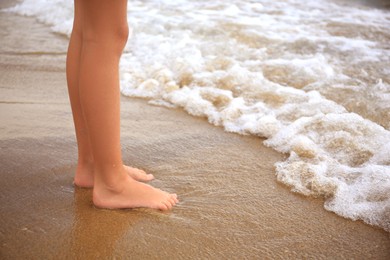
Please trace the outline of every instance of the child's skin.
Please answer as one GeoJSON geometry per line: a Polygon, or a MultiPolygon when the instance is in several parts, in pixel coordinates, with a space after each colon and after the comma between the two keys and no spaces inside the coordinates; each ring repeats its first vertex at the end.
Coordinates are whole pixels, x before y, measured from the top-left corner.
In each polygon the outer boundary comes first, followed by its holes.
{"type": "Polygon", "coordinates": [[[67,57],[67,80],[78,146],[78,163],[74,181],[76,186],[88,188],[93,186],[93,202],[97,207],[108,208],[126,208],[145,207],[163,210],[169,210],[178,202],[176,194],[170,194],[139,181],[149,181],[154,177],[139,169],[123,165],[121,152],[120,135],[120,103],[119,80],[119,60],[128,37],[127,12],[127,0],[75,0],[75,17],[67,57]]]}

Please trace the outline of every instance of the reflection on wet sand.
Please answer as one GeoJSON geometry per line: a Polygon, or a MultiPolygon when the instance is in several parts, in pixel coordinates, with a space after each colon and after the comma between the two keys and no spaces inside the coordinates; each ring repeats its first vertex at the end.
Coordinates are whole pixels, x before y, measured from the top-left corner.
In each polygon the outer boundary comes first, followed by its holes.
{"type": "Polygon", "coordinates": [[[74,206],[74,212],[75,216],[71,232],[71,243],[69,251],[69,257],[75,259],[75,258],[90,259],[104,259],[113,258],[118,255],[114,253],[118,243],[123,237],[125,233],[131,231],[131,227],[136,223],[139,217],[137,212],[126,212],[95,209],[91,202],[91,190],[75,188],[74,197],[75,201],[74,206]]]}

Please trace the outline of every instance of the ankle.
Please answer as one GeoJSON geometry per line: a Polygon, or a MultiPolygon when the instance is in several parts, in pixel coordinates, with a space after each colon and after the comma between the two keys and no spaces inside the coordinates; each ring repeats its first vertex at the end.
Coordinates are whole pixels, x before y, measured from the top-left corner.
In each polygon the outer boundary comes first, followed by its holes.
{"type": "Polygon", "coordinates": [[[78,166],[83,167],[93,167],[94,161],[92,158],[80,158],[79,156],[77,163],[78,166]]]}
{"type": "Polygon", "coordinates": [[[121,192],[123,188],[123,184],[127,181],[128,176],[124,169],[123,164],[119,167],[115,165],[107,165],[105,166],[99,166],[101,167],[94,166],[95,180],[95,187],[99,190],[104,190],[115,193],[117,192],[121,192]]]}
{"type": "Polygon", "coordinates": [[[77,164],[77,170],[86,171],[91,171],[92,173],[93,169],[93,163],[79,162],[77,164]]]}

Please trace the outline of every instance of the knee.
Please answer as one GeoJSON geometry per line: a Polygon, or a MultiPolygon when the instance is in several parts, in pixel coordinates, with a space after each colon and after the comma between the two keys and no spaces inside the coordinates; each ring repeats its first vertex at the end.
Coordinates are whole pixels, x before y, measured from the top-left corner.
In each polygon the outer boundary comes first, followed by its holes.
{"type": "Polygon", "coordinates": [[[84,29],[82,33],[83,37],[83,43],[88,44],[92,44],[104,48],[109,48],[116,52],[121,53],[127,42],[129,34],[129,28],[126,22],[126,24],[119,25],[115,27],[105,28],[101,28],[93,30],[84,29]]]}
{"type": "Polygon", "coordinates": [[[114,39],[116,41],[117,45],[118,48],[122,51],[126,44],[129,36],[129,28],[127,23],[117,27],[115,32],[114,39]]]}

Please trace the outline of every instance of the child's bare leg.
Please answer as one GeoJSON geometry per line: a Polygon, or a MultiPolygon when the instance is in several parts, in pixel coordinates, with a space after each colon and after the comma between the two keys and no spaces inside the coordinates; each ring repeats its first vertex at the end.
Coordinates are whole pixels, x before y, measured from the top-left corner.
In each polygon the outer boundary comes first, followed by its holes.
{"type": "Polygon", "coordinates": [[[135,180],[131,178],[122,162],[120,139],[120,107],[119,76],[118,69],[120,56],[128,37],[127,18],[127,0],[75,0],[80,2],[82,14],[82,44],[79,81],[79,90],[81,105],[88,132],[94,163],[94,180],[93,201],[96,206],[107,208],[122,208],[147,207],[168,210],[178,202],[175,194],[170,194],[135,180]]]}
{"type": "Polygon", "coordinates": [[[75,12],[73,28],[68,48],[66,69],[68,88],[76,134],[78,149],[78,162],[74,181],[76,185],[84,187],[93,187],[93,158],[91,153],[87,131],[82,114],[82,109],[80,104],[78,83],[79,79],[80,60],[82,45],[82,27],[81,29],[82,19],[79,1],[75,1],[75,12]]]}
{"type": "MultiPolygon", "coordinates": [[[[79,76],[81,52],[83,42],[82,39],[82,14],[83,16],[81,1],[77,0],[75,3],[75,11],[73,29],[69,45],[67,59],[67,67],[66,65],[67,75],[68,89],[72,110],[78,147],[78,162],[74,182],[78,187],[93,187],[94,182],[93,173],[93,158],[90,146],[88,133],[84,119],[79,94],[79,76]]],[[[139,169],[127,166],[125,168],[129,175],[136,180],[143,181],[148,181],[153,179],[153,175],[147,174],[143,171],[139,169]]]]}

